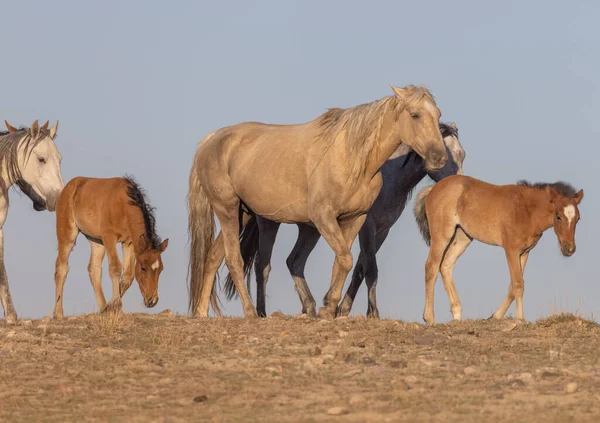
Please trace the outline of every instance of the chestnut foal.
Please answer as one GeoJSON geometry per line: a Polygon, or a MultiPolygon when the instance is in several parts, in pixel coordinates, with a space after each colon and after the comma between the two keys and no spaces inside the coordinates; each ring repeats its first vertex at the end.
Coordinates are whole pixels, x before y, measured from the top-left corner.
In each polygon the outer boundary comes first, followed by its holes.
{"type": "Polygon", "coordinates": [[[148,203],[141,187],[131,177],[119,178],[94,178],[76,177],[67,184],[59,197],[56,210],[57,222],[58,254],[55,273],[56,295],[54,318],[63,319],[63,289],[69,268],[68,259],[79,233],[83,233],[91,243],[91,256],[88,269],[98,306],[100,311],[118,311],[122,309],[121,298],[132,283],[135,274],[146,307],[154,307],[158,301],[158,278],[163,269],[161,254],[167,248],[168,238],[161,242],[155,230],[155,220],[153,209],[148,203]],[[108,258],[110,275],[112,282],[112,298],[107,307],[101,284],[102,272],[102,262],[106,251],[108,258]],[[124,271],[117,252],[117,243],[122,243],[124,271]]]}
{"type": "Polygon", "coordinates": [[[424,189],[419,193],[415,203],[415,216],[426,244],[431,245],[425,268],[426,288],[426,300],[423,318],[427,324],[434,324],[434,285],[440,272],[448,295],[454,319],[460,320],[462,308],[453,282],[452,271],[457,260],[474,239],[490,245],[500,246],[504,248],[510,272],[511,280],[508,295],[492,317],[501,320],[512,303],[516,298],[516,316],[518,321],[524,321],[522,301],[524,286],[523,274],[529,253],[536,245],[545,230],[553,227],[558,239],[562,255],[569,257],[575,252],[575,231],[579,216],[578,206],[583,198],[583,189],[577,192],[572,186],[564,182],[532,184],[526,181],[520,181],[515,185],[493,185],[470,177],[457,175],[448,177],[434,185],[424,189]]]}

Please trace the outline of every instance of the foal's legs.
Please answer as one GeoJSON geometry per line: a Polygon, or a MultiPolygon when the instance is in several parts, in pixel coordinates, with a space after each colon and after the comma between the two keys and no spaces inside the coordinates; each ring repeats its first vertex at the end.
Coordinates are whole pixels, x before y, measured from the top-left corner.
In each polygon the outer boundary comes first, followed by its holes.
{"type": "Polygon", "coordinates": [[[273,249],[280,223],[256,216],[258,228],[259,228],[258,251],[256,262],[254,266],[255,270],[257,291],[257,312],[260,317],[266,317],[266,285],[271,268],[270,263],[273,249]]]}
{"type": "Polygon", "coordinates": [[[112,297],[106,308],[101,311],[107,311],[112,312],[121,311],[122,309],[121,297],[119,293],[119,287],[123,269],[122,264],[119,258],[117,249],[116,238],[112,236],[108,236],[103,239],[104,245],[108,260],[109,269],[109,273],[112,283],[112,297]]]}
{"type": "Polygon", "coordinates": [[[324,306],[319,309],[319,316],[325,318],[330,318],[334,316],[339,302],[341,298],[341,293],[347,275],[352,267],[352,256],[350,248],[365,220],[366,214],[346,222],[343,227],[339,226],[336,216],[321,209],[319,214],[312,219],[314,223],[321,234],[334,251],[336,256],[334,263],[330,288],[326,294],[323,301],[324,306]]]}
{"type": "Polygon", "coordinates": [[[434,290],[436,281],[445,252],[453,237],[456,230],[455,222],[449,221],[447,222],[441,222],[437,226],[436,230],[431,230],[431,241],[429,254],[425,265],[426,295],[425,308],[423,318],[427,324],[433,324],[435,319],[434,314],[434,290]]]}
{"type": "Polygon", "coordinates": [[[101,283],[102,277],[102,264],[105,254],[105,249],[103,245],[90,240],[91,249],[90,262],[89,260],[88,270],[90,279],[95,295],[99,311],[103,311],[106,306],[106,300],[103,292],[101,283]]]}
{"type": "MultiPolygon", "coordinates": [[[[509,264],[511,279],[508,293],[501,305],[491,317],[497,319],[502,319],[515,298],[517,298],[517,320],[523,320],[524,318],[522,307],[522,298],[524,287],[524,283],[523,276],[528,257],[529,252],[525,252],[520,256],[519,261],[520,268],[518,269],[521,277],[513,278],[513,270],[511,266],[511,260],[507,251],[506,253],[509,264]],[[513,281],[518,280],[516,286],[513,281]],[[520,296],[516,295],[520,292],[520,296]]],[[[512,259],[513,263],[516,260],[512,259]]]]}
{"type": "Polygon", "coordinates": [[[307,260],[310,254],[314,249],[319,240],[321,235],[317,229],[307,224],[298,224],[299,231],[297,240],[292,251],[285,262],[294,281],[295,287],[302,304],[302,313],[312,317],[316,317],[316,303],[306,281],[304,272],[307,260]]]}
{"type": "Polygon", "coordinates": [[[122,278],[119,287],[119,294],[121,298],[130,287],[132,285],[135,273],[135,257],[133,248],[133,244],[129,244],[123,243],[122,245],[124,268],[122,278]]]}
{"type": "Polygon", "coordinates": [[[473,240],[460,228],[457,228],[454,238],[447,250],[440,269],[444,286],[448,296],[451,308],[451,312],[455,320],[461,320],[462,309],[455,286],[453,279],[452,272],[456,262],[473,240]]]}
{"type": "Polygon", "coordinates": [[[57,229],[58,251],[55,267],[55,283],[56,287],[55,306],[53,317],[56,319],[61,319],[64,317],[63,310],[63,290],[69,269],[68,260],[71,252],[75,244],[76,239],[79,232],[74,220],[68,215],[66,211],[57,210],[57,229]]]}

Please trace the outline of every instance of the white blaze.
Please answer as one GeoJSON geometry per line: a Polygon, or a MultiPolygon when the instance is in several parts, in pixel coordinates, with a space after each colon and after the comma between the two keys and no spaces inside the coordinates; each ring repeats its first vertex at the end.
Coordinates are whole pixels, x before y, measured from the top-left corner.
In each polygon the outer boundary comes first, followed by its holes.
{"type": "Polygon", "coordinates": [[[151,269],[153,270],[157,270],[159,267],[159,261],[157,260],[152,264],[151,269]]]}
{"type": "Polygon", "coordinates": [[[574,206],[573,205],[569,205],[564,208],[564,214],[567,219],[568,223],[568,225],[570,225],[576,214],[576,211],[574,206]]]}

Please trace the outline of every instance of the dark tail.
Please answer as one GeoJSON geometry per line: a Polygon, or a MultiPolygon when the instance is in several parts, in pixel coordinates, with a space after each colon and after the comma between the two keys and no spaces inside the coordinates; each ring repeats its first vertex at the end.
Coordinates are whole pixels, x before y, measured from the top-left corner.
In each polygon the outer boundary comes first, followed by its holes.
{"type": "MultiPolygon", "coordinates": [[[[241,253],[244,265],[244,273],[247,282],[248,292],[251,293],[251,271],[258,253],[259,241],[259,230],[256,217],[257,216],[253,215],[242,230],[240,234],[240,245],[241,253]]],[[[224,289],[227,299],[229,300],[239,296],[230,274],[228,273],[225,280],[224,289]]]]}
{"type": "Polygon", "coordinates": [[[434,185],[426,187],[419,192],[415,201],[414,211],[414,215],[420,231],[425,242],[427,246],[429,246],[431,237],[429,227],[426,211],[425,204],[427,197],[432,189],[433,189],[434,185]]]}
{"type": "MultiPolygon", "coordinates": [[[[194,316],[200,304],[200,295],[204,279],[205,269],[209,251],[214,241],[214,237],[215,223],[213,209],[205,194],[198,175],[197,161],[195,156],[189,179],[188,206],[189,215],[188,222],[188,233],[191,243],[189,266],[188,270],[189,290],[189,310],[194,316]]],[[[216,296],[215,284],[211,293],[211,303],[213,307],[217,306],[215,313],[220,316],[221,312],[217,305],[216,296]]]]}

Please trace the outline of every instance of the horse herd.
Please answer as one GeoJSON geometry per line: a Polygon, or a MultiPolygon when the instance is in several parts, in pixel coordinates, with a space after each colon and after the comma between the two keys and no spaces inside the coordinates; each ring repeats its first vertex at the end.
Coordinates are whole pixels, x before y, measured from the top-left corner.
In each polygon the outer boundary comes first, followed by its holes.
{"type": "MultiPolygon", "coordinates": [[[[532,184],[523,180],[514,185],[493,185],[462,174],[465,152],[459,141],[457,125],[440,122],[441,113],[428,89],[410,85],[403,88],[392,87],[394,94],[373,102],[345,109],[335,108],[304,124],[281,125],[247,122],[219,129],[205,137],[198,145],[190,174],[188,195],[190,250],[188,278],[190,311],[193,316],[208,317],[210,307],[221,316],[214,280],[224,259],[229,271],[224,287],[229,299],[238,295],[246,317],[266,316],[265,293],[274,243],[280,223],[295,223],[299,229],[297,242],[286,261],[306,315],[325,318],[348,315],[363,278],[368,288],[368,317],[379,317],[376,299],[378,272],[376,255],[394,223],[398,220],[418,183],[427,175],[436,183],[423,189],[416,197],[414,212],[419,228],[430,250],[425,267],[426,297],[424,319],[428,324],[434,323],[433,296],[437,274],[441,273],[454,319],[461,319],[462,310],[451,274],[455,263],[473,239],[504,248],[510,272],[510,284],[507,296],[492,317],[501,319],[516,299],[517,320],[523,320],[523,274],[528,256],[546,229],[553,227],[563,255],[570,256],[575,252],[575,233],[583,192],[564,182],[532,184]],[[322,235],[335,254],[330,286],[319,311],[304,276],[306,261],[322,235]],[[342,288],[353,264],[350,248],[358,234],[361,249],[348,289],[342,302],[342,288]],[[255,309],[249,294],[251,266],[255,265],[257,301],[255,309]],[[215,217],[219,220],[221,230],[215,238],[215,217]]],[[[68,259],[80,232],[91,242],[91,253],[88,269],[99,311],[120,311],[122,297],[136,278],[146,307],[154,307],[158,301],[158,280],[163,268],[161,256],[169,244],[156,234],[154,213],[142,188],[131,178],[74,178],[64,186],[60,170],[61,156],[54,142],[58,126],[35,122],[29,127],[16,128],[5,122],[8,130],[0,133],[0,298],[8,324],[17,321],[4,264],[3,226],[8,212],[8,189],[15,184],[32,200],[34,209],[55,211],[58,252],[55,270],[56,292],[54,318],[63,318],[63,289],[69,268],[68,259]],[[107,255],[113,295],[107,304],[101,285],[103,256],[107,255]],[[122,243],[122,263],[116,244],[122,243]]]]}

